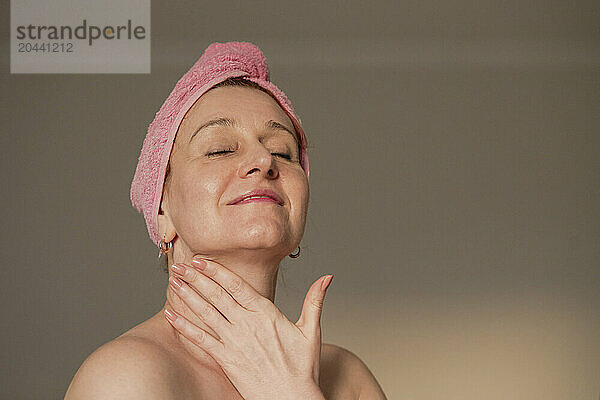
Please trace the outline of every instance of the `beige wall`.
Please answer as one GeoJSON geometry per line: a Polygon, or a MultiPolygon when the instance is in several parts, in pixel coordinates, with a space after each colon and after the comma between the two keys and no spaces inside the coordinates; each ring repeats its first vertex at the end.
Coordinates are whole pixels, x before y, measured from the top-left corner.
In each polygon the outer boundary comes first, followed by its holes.
{"type": "Polygon", "coordinates": [[[142,219],[129,204],[129,187],[146,127],[175,83],[212,41],[245,40],[259,44],[269,60],[273,79],[289,95],[304,123],[310,141],[311,203],[301,258],[283,262],[276,304],[296,322],[307,286],[323,273],[334,273],[323,316],[324,341],[347,347],[362,358],[377,377],[389,399],[597,399],[600,393],[600,134],[600,86],[599,9],[595,2],[349,2],[224,3],[208,8],[198,2],[152,2],[152,75],[9,75],[8,51],[9,2],[2,2],[1,120],[2,124],[2,302],[2,399],[61,399],[73,374],[89,352],[156,312],[162,306],[166,282],[142,219]]]}

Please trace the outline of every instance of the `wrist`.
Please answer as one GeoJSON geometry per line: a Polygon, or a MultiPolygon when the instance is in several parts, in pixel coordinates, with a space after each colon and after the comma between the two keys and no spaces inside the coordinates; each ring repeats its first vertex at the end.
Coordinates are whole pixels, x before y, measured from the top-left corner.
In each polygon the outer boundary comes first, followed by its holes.
{"type": "Polygon", "coordinates": [[[262,393],[267,396],[260,399],[270,398],[281,400],[326,400],[319,386],[313,381],[308,382],[304,382],[284,385],[279,387],[277,392],[262,393]]]}
{"type": "Polygon", "coordinates": [[[300,393],[303,393],[302,399],[313,400],[326,400],[320,388],[316,383],[313,383],[305,387],[305,389],[300,391],[300,393]]]}

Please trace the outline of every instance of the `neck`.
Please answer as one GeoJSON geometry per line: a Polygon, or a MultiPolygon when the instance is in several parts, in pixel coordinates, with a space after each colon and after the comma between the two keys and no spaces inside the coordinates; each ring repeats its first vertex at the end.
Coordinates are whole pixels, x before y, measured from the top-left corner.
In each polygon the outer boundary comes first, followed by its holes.
{"type": "MultiPolygon", "coordinates": [[[[282,258],[280,254],[275,254],[257,250],[239,250],[234,253],[223,253],[211,254],[174,252],[168,255],[169,276],[173,275],[170,266],[174,263],[182,263],[191,265],[193,255],[199,255],[220,264],[243,279],[261,295],[274,303],[279,264],[282,258]]],[[[198,327],[206,331],[219,340],[219,335],[190,309],[172,290],[167,290],[166,300],[164,308],[168,308],[176,312],[198,327]]],[[[196,345],[190,342],[171,326],[177,338],[189,352],[193,354],[197,361],[204,362],[216,368],[215,362],[210,355],[196,345]]]]}

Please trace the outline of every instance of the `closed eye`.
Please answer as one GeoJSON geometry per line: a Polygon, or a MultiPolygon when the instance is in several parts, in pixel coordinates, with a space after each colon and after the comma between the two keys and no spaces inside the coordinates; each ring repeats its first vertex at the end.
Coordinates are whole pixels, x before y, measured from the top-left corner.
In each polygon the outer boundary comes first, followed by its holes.
{"type": "Polygon", "coordinates": [[[291,160],[291,155],[286,154],[282,153],[273,153],[271,154],[276,155],[280,157],[284,158],[288,160],[291,160]]]}
{"type": "Polygon", "coordinates": [[[208,153],[207,152],[207,156],[217,155],[220,154],[229,153],[233,152],[233,150],[227,150],[221,150],[208,153]]]}
{"type": "MultiPolygon", "coordinates": [[[[232,150],[226,149],[228,150],[221,150],[208,153],[207,152],[207,156],[212,156],[222,154],[231,153],[234,151],[232,150]]],[[[273,155],[281,157],[288,160],[291,160],[292,156],[284,153],[272,153],[273,155]]]]}

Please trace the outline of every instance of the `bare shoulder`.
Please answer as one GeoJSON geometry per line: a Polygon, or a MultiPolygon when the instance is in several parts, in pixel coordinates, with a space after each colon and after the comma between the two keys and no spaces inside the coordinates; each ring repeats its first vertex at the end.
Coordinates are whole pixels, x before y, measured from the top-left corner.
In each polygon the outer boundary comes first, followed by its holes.
{"type": "Polygon", "coordinates": [[[323,392],[328,391],[332,398],[350,398],[358,400],[387,400],[387,399],[381,387],[372,373],[364,362],[356,355],[350,351],[338,345],[323,343],[321,357],[321,383],[323,392]],[[339,395],[339,391],[345,391],[344,397],[339,395]]]}
{"type": "Polygon", "coordinates": [[[173,389],[177,387],[177,378],[173,372],[174,368],[170,368],[175,361],[160,346],[148,339],[125,335],[105,344],[92,353],[84,362],[78,370],[67,391],[65,400],[74,400],[85,399],[92,400],[124,398],[133,399],[171,399],[180,398],[173,389]]]}

